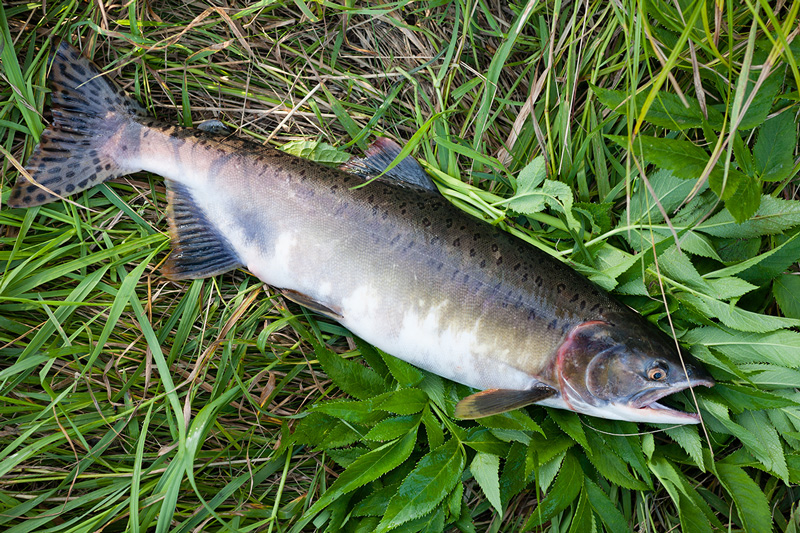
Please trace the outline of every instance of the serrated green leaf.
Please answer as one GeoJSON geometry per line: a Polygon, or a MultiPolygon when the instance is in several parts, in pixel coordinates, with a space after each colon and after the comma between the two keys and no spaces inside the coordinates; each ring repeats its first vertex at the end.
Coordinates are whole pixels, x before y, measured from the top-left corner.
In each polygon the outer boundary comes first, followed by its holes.
{"type": "Polygon", "coordinates": [[[375,408],[397,414],[404,415],[414,414],[423,410],[428,404],[428,397],[426,393],[420,389],[408,388],[391,392],[384,401],[375,403],[375,408]]]}
{"type": "Polygon", "coordinates": [[[587,449],[587,457],[600,475],[604,477],[616,485],[633,490],[645,490],[649,488],[648,484],[634,477],[627,465],[615,451],[597,432],[591,431],[585,434],[590,445],[587,449]]]}
{"type": "Polygon", "coordinates": [[[791,112],[784,112],[764,122],[759,131],[758,138],[753,150],[755,169],[758,177],[765,181],[781,181],[789,177],[794,165],[793,153],[797,145],[797,125],[791,112]]]}
{"type": "Polygon", "coordinates": [[[712,289],[711,296],[721,300],[725,300],[733,298],[737,298],[753,290],[757,289],[757,286],[749,283],[737,277],[730,276],[723,278],[706,280],[708,284],[712,289]]]}
{"type": "MultiPolygon", "coordinates": [[[[659,91],[646,113],[644,120],[659,127],[681,130],[700,127],[706,122],[697,99],[684,95],[684,99],[688,103],[688,107],[679,96],[663,91],[659,91]]],[[[627,115],[630,107],[625,103],[629,96],[627,93],[598,87],[592,85],[592,90],[603,105],[623,115],[627,115]]],[[[709,115],[708,122],[714,129],[722,128],[722,118],[719,112],[712,108],[708,108],[709,115]]],[[[633,112],[637,118],[645,99],[641,97],[636,100],[637,105],[633,112]]]]}
{"type": "Polygon", "coordinates": [[[702,443],[697,426],[683,425],[669,428],[665,430],[668,435],[679,444],[679,445],[691,458],[700,469],[705,471],[702,443]]]}
{"type": "Polygon", "coordinates": [[[659,267],[666,276],[680,282],[705,294],[710,294],[714,292],[708,284],[700,275],[686,254],[678,251],[677,247],[673,245],[658,257],[659,267]]]}
{"type": "Polygon", "coordinates": [[[463,444],[479,452],[491,454],[499,456],[505,456],[508,452],[510,445],[506,442],[502,441],[493,435],[489,429],[478,427],[474,427],[466,430],[464,436],[459,438],[463,444]]]}
{"type": "MultiPolygon", "coordinates": [[[[688,141],[665,138],[658,138],[639,134],[634,140],[633,145],[634,152],[638,156],[662,169],[672,171],[676,177],[690,180],[700,178],[710,158],[709,154],[701,148],[688,141]]],[[[729,169],[723,192],[722,185],[725,178],[723,169],[718,163],[710,172],[708,181],[713,191],[724,200],[732,197],[740,181],[745,180],[745,175],[734,169],[729,169]]],[[[608,135],[606,136],[624,148],[628,148],[628,138],[624,136],[608,135]]]]}
{"type": "Polygon", "coordinates": [[[603,523],[607,526],[606,530],[613,533],[628,531],[632,531],[630,526],[627,521],[618,508],[601,488],[588,478],[584,478],[584,484],[586,491],[588,501],[603,523]]]}
{"type": "Polygon", "coordinates": [[[759,444],[757,458],[767,467],[769,471],[781,478],[785,483],[789,484],[789,474],[783,449],[780,439],[777,433],[770,423],[768,417],[764,412],[748,410],[739,415],[737,419],[740,425],[752,433],[758,440],[759,444]]]}
{"type": "Polygon", "coordinates": [[[513,411],[481,418],[476,420],[477,423],[485,427],[496,429],[504,429],[522,431],[532,431],[538,433],[543,434],[541,427],[531,419],[529,415],[523,410],[518,409],[513,411]]]}
{"type": "Polygon", "coordinates": [[[503,515],[499,484],[499,458],[495,455],[483,453],[477,453],[470,466],[470,471],[487,498],[497,512],[499,516],[503,515]]]}
{"type": "Polygon", "coordinates": [[[559,428],[581,445],[584,449],[588,449],[589,445],[580,420],[576,413],[552,408],[548,408],[548,413],[551,419],[555,421],[559,428]]]}
{"type": "Polygon", "coordinates": [[[800,351],[800,333],[792,331],[777,331],[773,333],[739,333],[714,327],[703,327],[690,330],[680,340],[689,344],[699,344],[718,350],[735,363],[753,363],[770,362],[779,365],[792,368],[800,367],[800,361],[797,356],[800,351]]]}
{"type": "Polygon", "coordinates": [[[291,141],[282,145],[280,149],[285,152],[307,159],[322,163],[333,164],[339,164],[344,163],[350,159],[350,155],[326,143],[317,141],[291,141]]]}
{"type": "Polygon", "coordinates": [[[499,484],[501,499],[502,504],[507,504],[513,496],[520,493],[529,483],[531,480],[528,475],[527,462],[528,456],[526,447],[520,443],[515,442],[510,445],[509,450],[504,462],[502,473],[500,477],[499,484]]]}
{"type": "Polygon", "coordinates": [[[716,317],[727,327],[744,332],[764,333],[800,325],[800,320],[771,316],[744,310],[736,306],[724,303],[704,295],[695,295],[687,293],[681,293],[676,295],[678,299],[687,303],[699,310],[707,317],[716,317]]]}
{"type": "Polygon", "coordinates": [[[676,469],[674,465],[663,457],[654,457],[650,464],[650,469],[665,488],[678,509],[681,522],[684,531],[711,532],[713,526],[717,528],[721,526],[713,513],[706,503],[686,478],[683,473],[676,469]]]}
{"type": "MultiPolygon", "coordinates": [[[[400,481],[378,488],[371,492],[354,506],[353,505],[352,512],[353,516],[382,516],[385,511],[390,499],[396,492],[400,484],[400,481]]],[[[379,482],[375,482],[377,485],[379,482]]]]}
{"type": "MultiPolygon", "coordinates": [[[[752,129],[764,123],[772,107],[773,103],[783,81],[783,75],[777,68],[760,87],[749,106],[738,126],[740,130],[752,129]]],[[[750,79],[748,79],[746,93],[749,99],[749,94],[755,86],[757,69],[750,72],[750,79]]]]}
{"type": "Polygon", "coordinates": [[[725,207],[731,214],[736,223],[743,223],[752,217],[757,211],[760,205],[762,191],[761,182],[755,178],[745,177],[739,181],[735,196],[726,200],[725,207]]]}
{"type": "Polygon", "coordinates": [[[597,530],[593,513],[588,503],[588,498],[585,486],[581,491],[577,506],[571,520],[569,533],[593,533],[597,530]]]}
{"type": "Polygon", "coordinates": [[[316,404],[310,408],[315,412],[320,412],[332,417],[352,423],[371,425],[376,423],[387,416],[382,412],[376,412],[371,401],[334,400],[316,404]]]}
{"type": "Polygon", "coordinates": [[[341,496],[350,492],[380,477],[403,463],[410,455],[416,441],[416,431],[412,431],[400,439],[386,444],[372,451],[361,456],[353,462],[350,467],[345,470],[311,508],[307,511],[306,515],[311,516],[315,515],[341,496]]]}
{"type": "Polygon", "coordinates": [[[346,424],[339,420],[319,412],[309,412],[309,414],[300,421],[293,436],[295,442],[302,444],[308,444],[317,447],[336,447],[348,445],[359,440],[363,435],[355,430],[352,424],[346,424]]]}
{"type": "MultiPolygon", "coordinates": [[[[650,174],[648,178],[654,194],[666,212],[671,213],[682,204],[694,188],[695,183],[678,177],[668,170],[659,170],[650,174]]],[[[647,224],[657,224],[663,222],[663,216],[658,208],[655,200],[642,180],[638,180],[636,189],[630,199],[627,209],[620,218],[620,225],[634,224],[641,222],[647,224]]]]}
{"type": "Polygon", "coordinates": [[[357,362],[346,359],[334,353],[323,346],[319,346],[315,351],[318,359],[327,375],[333,380],[336,385],[348,394],[359,399],[365,399],[386,391],[386,386],[382,379],[371,369],[357,362]]]}
{"type": "Polygon", "coordinates": [[[379,351],[383,359],[391,374],[402,387],[412,387],[418,385],[425,377],[424,372],[406,362],[384,352],[379,351]]]}
{"type": "Polygon", "coordinates": [[[420,416],[410,416],[393,417],[381,421],[374,426],[365,437],[366,439],[380,442],[391,440],[399,437],[407,433],[420,423],[420,416]]]}
{"type": "Polygon", "coordinates": [[[765,533],[773,531],[770,509],[768,501],[758,484],[753,481],[741,467],[720,462],[715,467],[717,477],[725,489],[731,496],[738,511],[739,518],[745,530],[754,533],[765,533]]]}
{"type": "Polygon", "coordinates": [[[783,314],[788,317],[793,318],[800,318],[800,276],[784,274],[775,279],[773,283],[773,293],[778,304],[783,314]]]}
{"type": "Polygon", "coordinates": [[[426,515],[437,506],[460,480],[465,464],[465,458],[463,450],[457,440],[451,439],[440,447],[430,452],[424,457],[420,461],[414,469],[403,481],[389,504],[382,520],[378,527],[377,531],[387,531],[404,523],[426,515]]]}
{"type": "Polygon", "coordinates": [[[761,198],[761,203],[755,215],[750,219],[740,224],[735,221],[730,213],[726,211],[722,211],[713,216],[694,229],[716,237],[743,239],[778,234],[800,224],[800,202],[791,200],[785,200],[766,195],[761,198]]]}
{"type": "Polygon", "coordinates": [[[554,516],[568,507],[578,496],[583,486],[584,474],[577,460],[571,453],[567,453],[562,463],[560,471],[551,489],[535,509],[523,529],[527,531],[546,522],[554,516]]]}

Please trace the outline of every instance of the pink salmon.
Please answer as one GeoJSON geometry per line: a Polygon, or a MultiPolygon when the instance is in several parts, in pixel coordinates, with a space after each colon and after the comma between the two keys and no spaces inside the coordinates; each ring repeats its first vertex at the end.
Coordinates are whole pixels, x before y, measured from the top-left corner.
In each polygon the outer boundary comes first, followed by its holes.
{"type": "Polygon", "coordinates": [[[681,357],[673,340],[564,264],[507,233],[466,214],[447,202],[415,161],[409,157],[380,177],[401,149],[393,142],[382,139],[365,156],[350,163],[344,170],[326,167],[253,142],[220,134],[215,127],[182,128],[157,121],[71,46],[63,44],[55,51],[50,74],[53,123],[44,133],[27,166],[34,183],[20,175],[7,202],[13,208],[37,206],[83,191],[106,180],[145,170],[167,180],[169,231],[174,246],[163,273],[171,279],[202,278],[243,267],[296,302],[332,318],[362,338],[394,356],[446,378],[483,390],[460,401],[454,415],[474,419],[536,403],[610,419],[676,424],[697,423],[700,417],[658,404],[660,398],[696,385],[713,386],[712,377],[686,353],[681,357]]]}

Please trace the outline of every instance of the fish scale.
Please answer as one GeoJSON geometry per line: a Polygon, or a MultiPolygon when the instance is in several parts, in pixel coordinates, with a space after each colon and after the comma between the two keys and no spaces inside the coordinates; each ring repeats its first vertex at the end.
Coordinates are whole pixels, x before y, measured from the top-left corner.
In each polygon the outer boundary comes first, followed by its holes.
{"type": "Polygon", "coordinates": [[[165,177],[168,189],[168,218],[173,250],[162,271],[173,279],[209,277],[242,266],[293,300],[339,321],[356,335],[395,356],[437,374],[483,391],[464,398],[456,407],[455,416],[472,419],[535,403],[611,418],[650,422],[697,423],[699,417],[659,405],[656,399],[691,386],[713,384],[711,377],[685,354],[682,360],[673,341],[625,306],[556,259],[509,234],[463,212],[445,200],[414,160],[408,157],[389,170],[401,147],[385,139],[377,141],[363,159],[352,161],[342,169],[329,168],[244,139],[229,136],[217,123],[197,130],[157,122],[69,45],[62,44],[55,53],[51,76],[55,124],[45,132],[27,165],[34,182],[21,175],[7,203],[12,207],[28,207],[73,194],[111,178],[143,170],[165,177]]]}

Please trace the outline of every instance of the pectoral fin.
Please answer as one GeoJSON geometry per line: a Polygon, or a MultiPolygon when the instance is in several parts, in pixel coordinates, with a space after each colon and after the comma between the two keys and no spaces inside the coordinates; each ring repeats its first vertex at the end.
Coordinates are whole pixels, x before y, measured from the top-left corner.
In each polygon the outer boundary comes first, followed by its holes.
{"type": "Polygon", "coordinates": [[[305,294],[291,289],[279,289],[283,296],[292,301],[307,308],[329,317],[335,320],[341,320],[343,317],[338,311],[317,301],[305,294]]]}
{"type": "Polygon", "coordinates": [[[476,419],[509,411],[549,398],[557,393],[556,389],[542,383],[538,383],[533,388],[525,390],[497,389],[489,389],[468,396],[460,401],[455,407],[455,417],[462,419],[476,419]]]}

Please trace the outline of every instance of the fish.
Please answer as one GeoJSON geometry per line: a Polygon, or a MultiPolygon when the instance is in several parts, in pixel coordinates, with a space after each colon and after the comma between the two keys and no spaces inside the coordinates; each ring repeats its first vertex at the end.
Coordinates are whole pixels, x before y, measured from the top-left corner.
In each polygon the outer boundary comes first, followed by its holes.
{"type": "Polygon", "coordinates": [[[61,43],[50,58],[52,123],[46,128],[7,200],[9,208],[30,208],[73,195],[105,181],[145,170],[166,180],[168,226],[172,250],[161,271],[172,280],[204,278],[243,268],[293,301],[338,322],[365,341],[419,368],[479,390],[456,403],[454,417],[469,420],[537,404],[615,420],[673,424],[699,423],[700,416],[658,403],[664,397],[691,387],[715,385],[712,376],[668,335],[566,265],[514,236],[458,209],[446,200],[413,157],[399,158],[401,147],[388,139],[378,140],[364,156],[334,169],[228,133],[218,120],[191,129],[158,121],[70,44],[61,43]]]}

